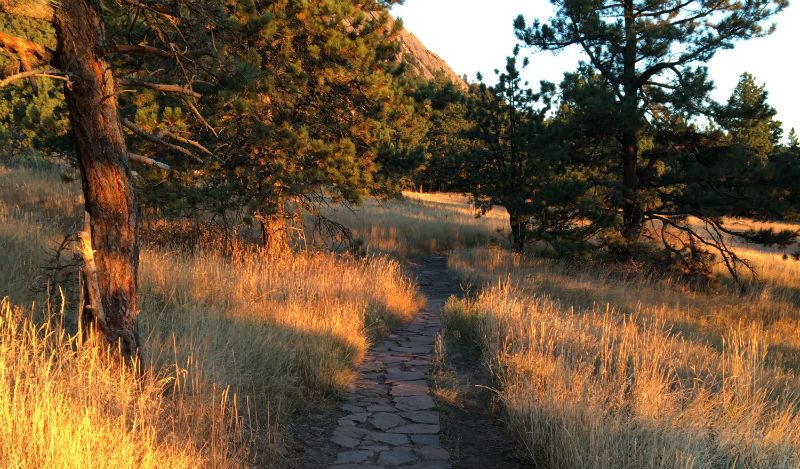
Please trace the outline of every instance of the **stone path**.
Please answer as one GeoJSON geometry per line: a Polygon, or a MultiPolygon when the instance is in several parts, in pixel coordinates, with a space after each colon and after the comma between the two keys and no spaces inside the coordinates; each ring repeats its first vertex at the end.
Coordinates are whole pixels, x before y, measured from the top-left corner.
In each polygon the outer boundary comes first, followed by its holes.
{"type": "Polygon", "coordinates": [[[428,300],[424,309],[410,324],[396,328],[388,338],[371,349],[359,367],[353,390],[342,407],[345,415],[340,418],[331,438],[332,443],[338,446],[337,457],[329,469],[376,469],[381,468],[450,469],[449,453],[440,446],[438,434],[440,430],[439,417],[425,377],[432,359],[434,342],[441,326],[440,311],[447,298],[459,292],[458,285],[446,274],[446,256],[430,256],[410,266],[428,300]]]}

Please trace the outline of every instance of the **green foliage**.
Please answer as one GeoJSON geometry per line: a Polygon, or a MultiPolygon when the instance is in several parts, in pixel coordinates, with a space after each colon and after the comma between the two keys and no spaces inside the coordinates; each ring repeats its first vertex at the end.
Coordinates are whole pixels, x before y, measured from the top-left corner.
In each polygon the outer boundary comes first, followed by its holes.
{"type": "Polygon", "coordinates": [[[773,119],[778,112],[767,103],[768,93],[763,85],[757,85],[754,76],[744,72],[725,107],[719,106],[715,119],[722,129],[726,130],[732,143],[743,148],[756,158],[765,162],[781,139],[782,133],[781,123],[773,119]]]}
{"type": "MultiPolygon", "coordinates": [[[[426,131],[427,105],[414,101],[413,83],[395,74],[396,36],[400,23],[390,30],[384,2],[313,2],[244,0],[224,3],[224,13],[217,21],[216,44],[222,44],[214,63],[214,83],[207,92],[203,110],[218,133],[214,159],[209,157],[202,171],[192,170],[182,176],[152,174],[146,185],[149,194],[185,194],[183,202],[201,201],[219,214],[230,208],[241,208],[247,217],[293,216],[298,209],[315,213],[318,206],[332,202],[357,203],[369,192],[387,193],[397,191],[403,179],[424,161],[425,152],[421,141],[426,131]]],[[[179,108],[169,109],[142,102],[137,112],[137,124],[154,127],[172,119],[178,127],[186,112],[179,108]]]]}
{"type": "MultiPolygon", "coordinates": [[[[0,88],[0,154],[8,161],[33,156],[38,152],[45,153],[57,152],[63,154],[72,154],[72,146],[68,137],[69,125],[63,100],[62,84],[47,78],[37,78],[35,80],[38,90],[38,94],[27,80],[13,82],[5,87],[0,88]]],[[[55,48],[55,35],[53,29],[45,22],[7,15],[0,13],[0,32],[30,40],[50,48],[55,48]]],[[[22,70],[17,58],[8,53],[0,50],[0,69],[5,76],[22,70]]]]}
{"type": "Polygon", "coordinates": [[[592,215],[583,217],[604,234],[598,238],[608,250],[629,258],[636,257],[642,235],[652,236],[653,228],[660,229],[664,250],[692,269],[707,248],[720,254],[734,274],[740,259],[725,245],[724,235],[767,242],[769,237],[760,238],[724,229],[721,219],[725,214],[764,217],[786,213],[787,205],[780,199],[768,158],[780,136],[780,124],[772,119],[775,111],[766,104],[766,91],[745,74],[727,105],[713,104],[708,95],[713,86],[703,65],[719,50],[732,48],[736,41],[767,35],[774,29],[764,23],[787,6],[786,0],[683,2],[672,0],[625,1],[597,0],[553,0],[557,15],[545,24],[536,19],[529,26],[521,15],[515,22],[517,36],[528,45],[543,50],[557,51],[571,45],[580,45],[589,60],[562,82],[563,101],[557,117],[565,129],[561,139],[567,161],[572,161],[593,195],[592,215]],[[612,216],[618,237],[603,231],[612,216]],[[692,226],[690,216],[705,225],[705,231],[692,226]],[[706,128],[700,128],[700,118],[711,122],[706,128]]]}
{"type": "Polygon", "coordinates": [[[414,174],[414,186],[421,186],[429,191],[457,191],[466,192],[471,190],[465,182],[467,178],[467,169],[463,155],[470,149],[471,141],[464,133],[474,124],[467,118],[467,97],[444,73],[438,73],[434,80],[421,82],[415,90],[414,97],[417,102],[427,102],[430,108],[428,131],[424,139],[426,144],[427,158],[424,165],[414,174]]]}

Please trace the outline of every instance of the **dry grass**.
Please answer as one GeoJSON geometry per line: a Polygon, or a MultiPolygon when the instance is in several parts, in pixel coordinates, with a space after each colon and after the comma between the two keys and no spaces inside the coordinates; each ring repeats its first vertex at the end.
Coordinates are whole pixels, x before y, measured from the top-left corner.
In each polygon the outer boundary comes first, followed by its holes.
{"type": "Polygon", "coordinates": [[[0,327],[0,377],[0,407],[3,420],[0,467],[235,467],[253,463],[286,468],[286,454],[281,450],[296,407],[323,407],[344,390],[354,365],[366,349],[371,336],[378,335],[393,322],[409,318],[421,305],[415,288],[396,261],[375,257],[360,260],[329,254],[299,254],[273,260],[243,246],[224,253],[213,246],[196,249],[193,254],[177,249],[145,247],[141,254],[139,285],[140,329],[144,344],[145,377],[137,382],[78,345],[75,333],[75,304],[68,301],[57,327],[36,307],[24,314],[10,305],[48,301],[47,294],[30,290],[42,282],[42,268],[65,233],[75,229],[81,202],[78,184],[63,184],[55,171],[0,168],[0,272],[0,292],[11,297],[2,308],[7,317],[0,327]]]}
{"type": "Polygon", "coordinates": [[[82,346],[79,335],[69,335],[63,326],[64,309],[52,315],[42,324],[36,325],[30,312],[12,306],[6,297],[0,303],[0,465],[7,468],[63,467],[68,468],[99,467],[134,468],[193,467],[234,467],[243,465],[247,456],[244,444],[249,435],[237,414],[236,401],[227,388],[214,388],[212,384],[200,379],[196,365],[190,361],[147,373],[137,378],[134,371],[109,365],[114,362],[96,349],[82,346]]]}
{"type": "Polygon", "coordinates": [[[365,200],[362,206],[356,207],[351,211],[340,209],[327,214],[333,219],[352,229],[354,237],[364,242],[366,252],[384,254],[403,260],[428,254],[469,247],[490,244],[504,244],[509,231],[507,214],[504,209],[496,208],[478,218],[467,197],[454,194],[423,194],[412,192],[403,192],[403,199],[387,201],[372,199],[365,200]]]}
{"type": "Polygon", "coordinates": [[[477,249],[452,255],[451,266],[462,275],[487,285],[472,304],[450,302],[446,311],[450,321],[470,325],[483,344],[486,361],[495,374],[511,428],[539,467],[796,467],[800,462],[800,384],[797,374],[800,322],[794,304],[768,293],[744,298],[730,295],[710,296],[681,291],[671,284],[616,279],[611,275],[541,260],[523,260],[497,249],[477,249]]]}

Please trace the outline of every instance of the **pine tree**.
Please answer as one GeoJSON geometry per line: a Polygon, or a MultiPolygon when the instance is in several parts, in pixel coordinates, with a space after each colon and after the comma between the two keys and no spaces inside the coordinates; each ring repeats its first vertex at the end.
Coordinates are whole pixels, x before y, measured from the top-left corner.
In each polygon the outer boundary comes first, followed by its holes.
{"type": "Polygon", "coordinates": [[[242,0],[226,3],[228,15],[218,34],[225,46],[218,58],[219,74],[205,111],[220,140],[202,175],[189,178],[173,176],[174,182],[198,188],[197,198],[214,202],[214,210],[223,211],[231,207],[243,207],[245,215],[261,221],[263,242],[269,251],[278,252],[287,249],[287,224],[304,212],[317,213],[320,206],[333,202],[358,203],[369,191],[392,186],[397,169],[389,167],[410,160],[413,167],[424,150],[418,143],[425,131],[425,122],[411,94],[413,90],[394,74],[396,47],[394,38],[402,24],[389,28],[385,2],[315,2],[242,0]]]}
{"type": "Polygon", "coordinates": [[[721,128],[728,132],[731,143],[742,147],[756,158],[765,161],[779,143],[782,135],[781,123],[773,119],[778,112],[767,103],[768,93],[763,85],[757,85],[754,76],[748,73],[743,73],[725,107],[719,106],[716,113],[715,120],[721,128]]]}
{"type": "Polygon", "coordinates": [[[767,35],[774,29],[764,26],[764,22],[787,6],[787,0],[759,0],[751,1],[729,0],[698,1],[668,0],[553,0],[557,10],[556,16],[546,25],[537,20],[528,26],[521,15],[515,22],[518,37],[527,44],[543,50],[557,51],[572,45],[578,45],[588,58],[591,66],[598,73],[613,94],[613,113],[617,119],[608,122],[618,143],[620,183],[618,199],[622,213],[621,233],[629,243],[638,240],[647,217],[645,191],[649,184],[650,171],[660,160],[659,152],[651,152],[649,158],[643,158],[642,149],[651,123],[665,131],[677,123],[686,122],[700,111],[711,87],[703,64],[712,58],[716,51],[733,47],[734,41],[767,35]]]}

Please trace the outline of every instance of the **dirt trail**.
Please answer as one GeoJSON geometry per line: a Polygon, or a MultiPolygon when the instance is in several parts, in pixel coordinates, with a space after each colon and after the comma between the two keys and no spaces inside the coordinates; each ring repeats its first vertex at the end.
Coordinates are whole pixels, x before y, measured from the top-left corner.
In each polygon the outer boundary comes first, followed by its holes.
{"type": "MultiPolygon", "coordinates": [[[[481,447],[488,437],[475,427],[487,418],[485,408],[475,416],[474,425],[464,425],[467,434],[461,435],[460,428],[450,429],[449,433],[458,433],[457,442],[449,436],[447,445],[459,453],[455,458],[440,444],[440,414],[432,397],[426,376],[434,356],[434,343],[441,326],[441,310],[448,296],[460,294],[459,284],[446,271],[446,256],[426,256],[416,262],[410,262],[409,266],[427,300],[425,307],[411,322],[395,329],[389,337],[372,347],[359,367],[357,377],[335,424],[326,426],[328,437],[311,439],[310,443],[317,447],[308,449],[302,469],[450,469],[454,467],[473,467],[462,465],[467,461],[478,462],[473,458],[464,456],[471,451],[485,452],[481,447]]],[[[494,425],[488,425],[483,430],[495,431],[494,425]]],[[[488,455],[499,461],[505,458],[488,455]]],[[[484,464],[486,458],[478,458],[484,464]]],[[[493,465],[479,467],[502,467],[493,465]]]]}

